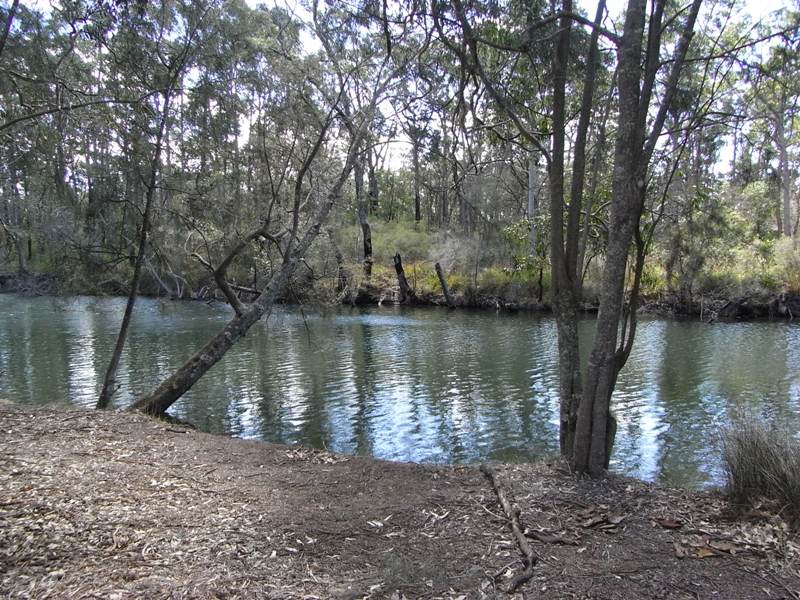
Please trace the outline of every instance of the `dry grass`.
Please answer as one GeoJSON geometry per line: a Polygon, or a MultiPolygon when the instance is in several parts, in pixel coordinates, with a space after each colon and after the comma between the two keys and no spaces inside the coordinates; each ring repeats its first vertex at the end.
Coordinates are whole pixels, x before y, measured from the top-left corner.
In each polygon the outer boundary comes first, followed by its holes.
{"type": "Polygon", "coordinates": [[[795,520],[800,519],[800,442],[793,438],[788,431],[770,426],[757,418],[744,418],[740,424],[725,431],[723,435],[723,458],[727,474],[728,490],[732,501],[738,504],[752,504],[761,498],[777,502],[784,514],[795,520]]]}

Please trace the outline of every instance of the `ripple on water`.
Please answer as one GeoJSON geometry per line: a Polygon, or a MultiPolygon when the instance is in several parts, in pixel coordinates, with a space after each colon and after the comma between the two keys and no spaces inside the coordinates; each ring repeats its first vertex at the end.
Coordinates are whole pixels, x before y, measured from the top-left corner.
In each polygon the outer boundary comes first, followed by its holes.
{"type": "MultiPolygon", "coordinates": [[[[528,316],[385,307],[381,309],[345,309],[322,316],[281,308],[266,322],[261,322],[173,408],[176,414],[207,430],[275,441],[302,443],[393,459],[449,462],[524,459],[557,450],[559,408],[556,335],[553,320],[528,316]]],[[[714,324],[643,320],[629,362],[620,376],[613,402],[620,426],[614,461],[619,471],[647,478],[694,485],[714,482],[719,465],[710,438],[739,408],[750,408],[800,431],[800,326],[774,323],[714,324]]],[[[0,295],[0,396],[31,402],[61,398],[92,405],[117,333],[124,299],[27,299],[0,295]]],[[[129,342],[120,364],[121,404],[150,389],[210,338],[231,315],[227,306],[196,303],[172,303],[143,299],[138,303],[129,342]]],[[[590,345],[593,321],[585,320],[579,327],[584,362],[590,345]]]]}

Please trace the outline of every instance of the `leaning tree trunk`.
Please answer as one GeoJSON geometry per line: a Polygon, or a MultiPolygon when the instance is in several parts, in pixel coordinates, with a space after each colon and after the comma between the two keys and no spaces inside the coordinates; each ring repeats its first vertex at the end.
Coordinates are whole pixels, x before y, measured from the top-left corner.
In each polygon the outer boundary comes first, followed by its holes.
{"type": "MultiPolygon", "coordinates": [[[[291,245],[296,236],[302,192],[301,185],[307,169],[322,144],[327,130],[327,124],[320,135],[314,148],[297,177],[295,185],[295,202],[292,232],[289,236],[289,248],[285,251],[282,265],[271,278],[257,300],[245,306],[226,284],[225,292],[235,309],[235,316],[225,327],[189,358],[187,362],[149,394],[138,399],[128,409],[155,415],[164,414],[170,406],[192,387],[210,368],[214,366],[239,339],[244,336],[251,326],[268,313],[285,288],[290,278],[319,234],[321,228],[339,197],[356,160],[357,148],[363,136],[363,126],[354,132],[347,158],[337,179],[312,223],[298,243],[291,245]]],[[[240,242],[216,271],[219,282],[223,282],[227,266],[244,247],[244,243],[240,242]]],[[[249,239],[254,239],[256,234],[252,234],[249,239]]]]}
{"type": "Polygon", "coordinates": [[[234,318],[218,333],[190,358],[182,367],[149,394],[139,399],[130,406],[130,410],[135,410],[154,415],[161,415],[200,379],[213,365],[217,363],[234,344],[248,331],[250,327],[269,311],[288,281],[300,258],[295,254],[284,264],[282,269],[273,277],[264,293],[262,293],[258,300],[234,318]]]}
{"type": "Polygon", "coordinates": [[[287,256],[277,273],[270,280],[266,288],[255,302],[245,307],[240,306],[236,316],[187,361],[184,365],[149,394],[139,399],[131,405],[130,410],[135,410],[154,415],[161,415],[202,377],[212,366],[216,364],[237,341],[244,336],[251,326],[268,313],[286,286],[292,274],[315,238],[340,192],[343,181],[339,181],[317,217],[315,222],[302,239],[287,256]]]}
{"type": "Polygon", "coordinates": [[[148,237],[151,224],[151,216],[157,181],[163,140],[167,125],[170,99],[170,95],[167,91],[164,98],[164,104],[150,166],[150,177],[147,190],[139,240],[139,244],[125,310],[115,346],[106,373],[103,386],[95,408],[100,409],[108,408],[114,395],[118,388],[116,381],[117,371],[126,340],[129,327],[138,293],[148,242],[148,237]]]}
{"type": "Polygon", "coordinates": [[[401,257],[399,253],[394,254],[394,262],[400,293],[400,303],[406,303],[414,300],[415,296],[414,289],[409,284],[405,275],[401,257]]]}
{"type": "Polygon", "coordinates": [[[435,270],[441,286],[448,307],[453,308],[454,304],[445,275],[441,266],[439,262],[435,262],[435,270]]]}

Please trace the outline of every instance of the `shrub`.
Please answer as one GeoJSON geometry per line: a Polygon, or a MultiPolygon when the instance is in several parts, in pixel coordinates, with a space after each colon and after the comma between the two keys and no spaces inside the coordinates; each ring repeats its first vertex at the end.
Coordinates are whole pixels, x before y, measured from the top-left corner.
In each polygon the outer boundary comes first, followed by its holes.
{"type": "Polygon", "coordinates": [[[468,280],[466,275],[462,273],[456,272],[446,274],[447,283],[452,293],[459,293],[465,290],[468,284],[468,280]]]}
{"type": "Polygon", "coordinates": [[[736,274],[726,271],[714,271],[702,273],[696,278],[693,293],[708,296],[719,296],[728,297],[735,294],[740,288],[740,282],[736,274]]]}
{"type": "Polygon", "coordinates": [[[655,295],[664,293],[666,289],[666,276],[663,269],[660,265],[653,263],[646,263],[641,278],[641,290],[644,295],[655,295]]]}
{"type": "Polygon", "coordinates": [[[730,427],[722,433],[723,460],[730,498],[735,504],[751,504],[760,497],[777,502],[784,513],[795,519],[800,518],[800,442],[792,437],[787,430],[769,426],[757,418],[745,417],[736,425],[730,427]]]}
{"type": "Polygon", "coordinates": [[[775,255],[778,269],[784,280],[786,287],[786,291],[793,293],[800,293],[800,248],[795,247],[794,241],[788,237],[778,242],[775,255]]]}
{"type": "Polygon", "coordinates": [[[478,279],[478,286],[482,293],[495,296],[504,297],[508,288],[512,282],[512,276],[504,269],[496,267],[489,267],[480,273],[478,279]]]}
{"type": "Polygon", "coordinates": [[[424,224],[416,225],[412,222],[401,222],[395,221],[388,223],[377,221],[372,224],[373,253],[375,261],[391,265],[393,256],[399,252],[404,262],[409,263],[426,259],[429,253],[431,245],[431,236],[425,229],[424,224]]]}

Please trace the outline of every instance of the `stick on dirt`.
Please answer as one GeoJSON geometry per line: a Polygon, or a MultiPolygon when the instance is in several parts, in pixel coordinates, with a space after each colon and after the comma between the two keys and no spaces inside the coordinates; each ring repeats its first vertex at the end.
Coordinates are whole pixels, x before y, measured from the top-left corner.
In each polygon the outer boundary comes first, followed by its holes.
{"type": "Polygon", "coordinates": [[[524,534],[519,520],[520,510],[516,504],[512,504],[505,489],[501,484],[495,471],[489,465],[481,464],[480,470],[490,482],[506,515],[510,522],[513,535],[524,558],[525,569],[510,580],[506,591],[510,593],[532,578],[534,573],[534,567],[538,559],[524,534]]]}

